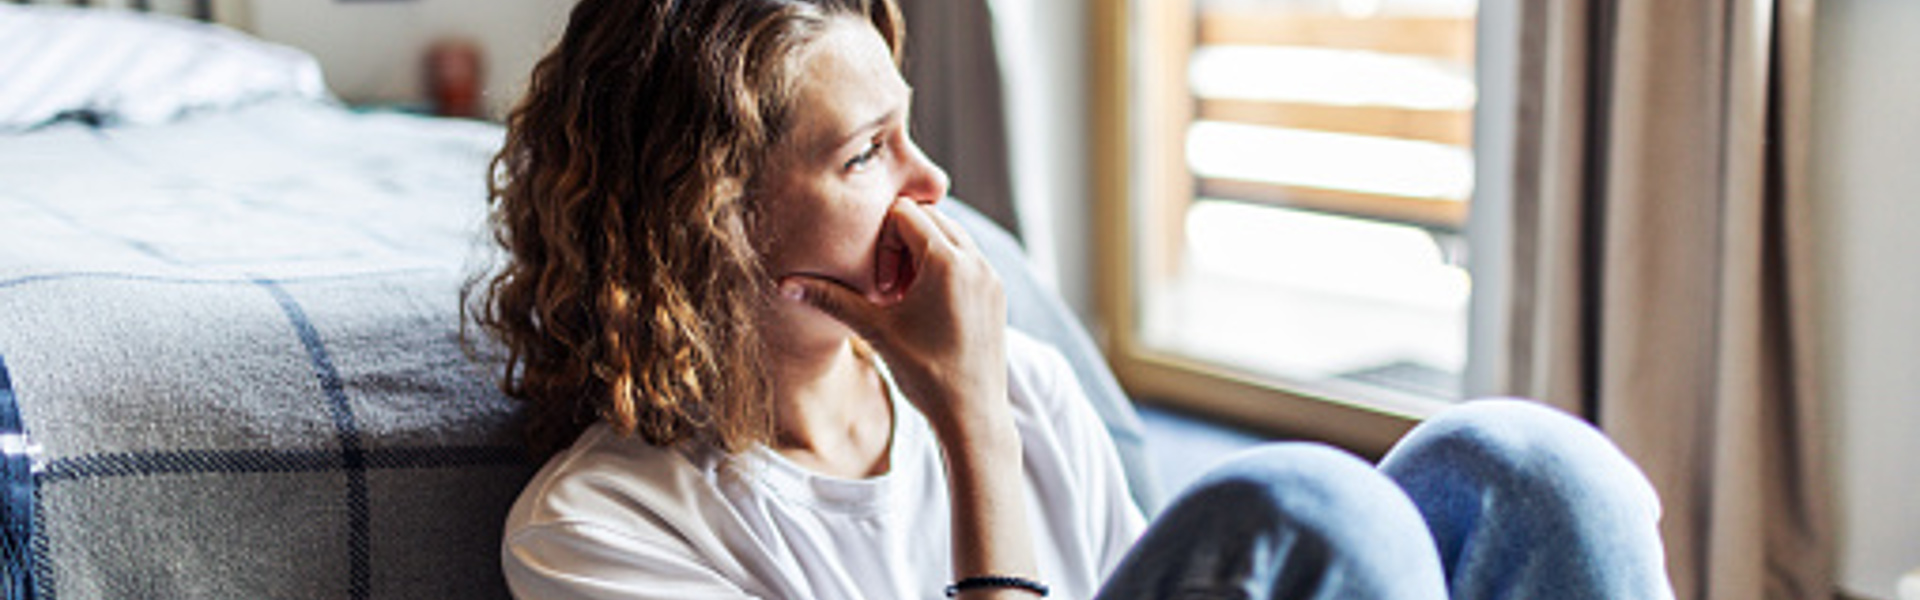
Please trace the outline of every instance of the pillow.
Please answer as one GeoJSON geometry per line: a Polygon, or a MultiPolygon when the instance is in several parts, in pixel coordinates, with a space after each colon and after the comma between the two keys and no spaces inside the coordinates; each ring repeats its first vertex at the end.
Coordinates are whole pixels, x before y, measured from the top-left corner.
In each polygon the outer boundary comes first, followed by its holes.
{"type": "Polygon", "coordinates": [[[0,83],[0,131],[28,129],[69,115],[108,123],[151,123],[167,121],[189,111],[219,109],[267,98],[289,96],[323,99],[329,97],[316,59],[302,51],[258,40],[220,26],[163,15],[69,7],[0,5],[0,83]]]}

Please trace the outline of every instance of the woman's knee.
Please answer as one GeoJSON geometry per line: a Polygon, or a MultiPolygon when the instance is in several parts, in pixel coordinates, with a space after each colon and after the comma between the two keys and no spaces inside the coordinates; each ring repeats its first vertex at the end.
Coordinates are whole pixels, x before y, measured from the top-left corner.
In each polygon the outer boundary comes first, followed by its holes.
{"type": "Polygon", "coordinates": [[[1141,597],[1177,597],[1170,589],[1193,590],[1224,583],[1249,597],[1406,598],[1438,597],[1445,579],[1429,535],[1413,502],[1368,463],[1341,451],[1313,444],[1270,444],[1235,455],[1203,476],[1170,504],[1136,546],[1136,553],[1117,572],[1123,588],[1154,591],[1141,597]]]}
{"type": "Polygon", "coordinates": [[[1398,491],[1368,463],[1346,452],[1324,445],[1308,443],[1276,443],[1263,445],[1232,455],[1197,480],[1190,489],[1194,493],[1206,493],[1210,490],[1230,489],[1243,497],[1236,500],[1250,504],[1272,505],[1288,512],[1363,510],[1370,503],[1357,501],[1384,494],[1394,494],[1398,491]]]}
{"type": "Polygon", "coordinates": [[[1534,402],[1505,399],[1470,401],[1436,415],[1413,429],[1383,460],[1381,469],[1411,491],[1423,486],[1419,480],[1445,478],[1456,482],[1469,481],[1526,494],[1535,500],[1559,500],[1574,504],[1605,502],[1621,504],[1615,508],[1647,513],[1657,518],[1659,507],[1657,496],[1639,468],[1603,434],[1585,422],[1557,410],[1534,402]]]}
{"type": "Polygon", "coordinates": [[[1603,435],[1586,423],[1540,405],[1511,401],[1479,401],[1456,407],[1416,427],[1390,452],[1380,468],[1411,496],[1427,522],[1456,597],[1560,597],[1564,598],[1669,597],[1658,529],[1659,500],[1641,471],[1603,435]]]}
{"type": "Polygon", "coordinates": [[[1330,552],[1402,560],[1405,554],[1432,554],[1430,537],[1418,509],[1399,487],[1364,460],[1346,452],[1318,444],[1290,443],[1269,445],[1238,454],[1200,479],[1193,491],[1230,508],[1240,518],[1256,517],[1269,522],[1242,525],[1292,528],[1328,547],[1330,552]]]}

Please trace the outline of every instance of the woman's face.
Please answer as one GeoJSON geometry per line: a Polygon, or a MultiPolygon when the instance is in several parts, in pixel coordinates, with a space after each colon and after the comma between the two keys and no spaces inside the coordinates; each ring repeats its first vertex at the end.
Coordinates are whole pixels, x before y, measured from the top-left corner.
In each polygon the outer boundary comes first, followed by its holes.
{"type": "MultiPolygon", "coordinates": [[[[912,281],[914,259],[899,242],[886,217],[896,198],[931,204],[947,195],[948,176],[922,153],[909,137],[908,116],[911,91],[896,69],[886,42],[870,24],[850,18],[836,18],[821,38],[803,50],[798,69],[792,129],[762,174],[761,248],[769,274],[777,279],[794,274],[809,274],[835,280],[881,303],[912,281]]],[[[778,319],[844,337],[847,332],[829,317],[795,303],[782,303],[776,310],[778,319]]]]}

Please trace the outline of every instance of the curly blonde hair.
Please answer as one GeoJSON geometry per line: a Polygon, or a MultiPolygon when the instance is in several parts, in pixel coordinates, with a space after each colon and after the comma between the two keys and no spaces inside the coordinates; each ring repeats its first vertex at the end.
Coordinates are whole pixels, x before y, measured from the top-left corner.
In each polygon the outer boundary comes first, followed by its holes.
{"type": "Polygon", "coordinates": [[[565,447],[596,420],[660,446],[700,441],[730,452],[771,439],[773,426],[756,317],[772,288],[753,245],[755,173],[788,130],[798,52],[818,38],[835,16],[870,21],[899,58],[902,21],[892,0],[582,0],[573,10],[562,40],[535,66],[527,93],[508,118],[506,143],[494,159],[489,185],[492,235],[505,253],[503,264],[474,278],[463,292],[462,313],[499,343],[502,391],[525,403],[529,445],[542,456],[565,447]]]}

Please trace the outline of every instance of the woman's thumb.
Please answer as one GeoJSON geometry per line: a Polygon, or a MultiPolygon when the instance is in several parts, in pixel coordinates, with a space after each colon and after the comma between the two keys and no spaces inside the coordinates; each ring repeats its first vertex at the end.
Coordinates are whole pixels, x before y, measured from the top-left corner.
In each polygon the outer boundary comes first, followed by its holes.
{"type": "Polygon", "coordinates": [[[843,323],[870,340],[877,331],[878,319],[878,307],[858,292],[839,282],[816,276],[797,274],[783,278],[779,283],[778,290],[785,299],[806,303],[843,323]]]}

